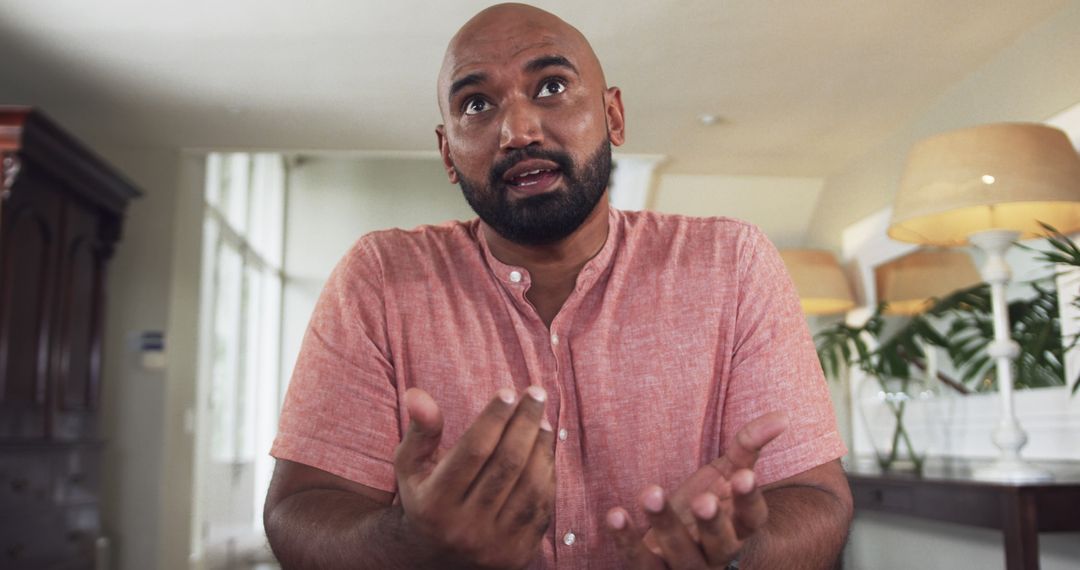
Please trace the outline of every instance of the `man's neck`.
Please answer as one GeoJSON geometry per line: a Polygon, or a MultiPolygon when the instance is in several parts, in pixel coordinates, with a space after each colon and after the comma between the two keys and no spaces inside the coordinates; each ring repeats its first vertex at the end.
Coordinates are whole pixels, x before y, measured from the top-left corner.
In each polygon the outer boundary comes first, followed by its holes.
{"type": "Polygon", "coordinates": [[[506,264],[524,267],[531,275],[531,285],[526,295],[537,311],[542,320],[549,326],[560,308],[572,291],[579,273],[586,263],[598,253],[606,241],[608,233],[608,202],[605,195],[578,229],[562,240],[554,243],[540,246],[521,245],[505,239],[486,224],[482,224],[482,232],[493,257],[506,264]]]}

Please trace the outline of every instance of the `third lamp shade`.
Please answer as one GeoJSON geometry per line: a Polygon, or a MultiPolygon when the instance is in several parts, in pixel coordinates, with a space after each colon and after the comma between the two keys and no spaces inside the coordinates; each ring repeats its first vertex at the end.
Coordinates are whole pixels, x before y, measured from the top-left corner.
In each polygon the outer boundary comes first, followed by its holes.
{"type": "Polygon", "coordinates": [[[827,251],[808,249],[789,249],[779,252],[797,289],[804,313],[811,315],[823,315],[841,313],[854,308],[854,301],[847,280],[833,254],[827,251]]]}
{"type": "Polygon", "coordinates": [[[1007,123],[986,125],[946,132],[921,141],[912,148],[895,202],[888,234],[895,239],[908,242],[949,246],[963,245],[971,234],[988,229],[1005,229],[1019,232],[1022,239],[1044,234],[1038,222],[1045,222],[1065,233],[1080,229],[1080,157],[1064,133],[1055,128],[1039,124],[1007,123]]]}
{"type": "Polygon", "coordinates": [[[879,266],[874,269],[878,300],[887,303],[886,310],[887,314],[912,315],[919,314],[930,308],[936,298],[941,298],[957,290],[970,287],[982,281],[968,252],[956,250],[919,250],[879,266]]]}

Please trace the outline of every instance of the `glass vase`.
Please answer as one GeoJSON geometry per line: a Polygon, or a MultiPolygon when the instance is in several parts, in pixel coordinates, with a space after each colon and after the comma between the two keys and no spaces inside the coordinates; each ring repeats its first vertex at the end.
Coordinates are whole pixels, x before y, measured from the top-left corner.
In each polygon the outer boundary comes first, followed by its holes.
{"type": "Polygon", "coordinates": [[[869,375],[859,384],[858,397],[860,414],[878,465],[884,471],[906,471],[921,473],[930,445],[932,403],[938,395],[937,385],[921,377],[909,378],[884,378],[869,375]]]}

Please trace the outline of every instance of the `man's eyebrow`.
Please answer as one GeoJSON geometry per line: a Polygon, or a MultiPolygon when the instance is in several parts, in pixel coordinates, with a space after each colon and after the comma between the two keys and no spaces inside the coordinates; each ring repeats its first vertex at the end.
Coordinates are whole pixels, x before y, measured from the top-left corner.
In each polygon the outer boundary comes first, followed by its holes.
{"type": "Polygon", "coordinates": [[[472,73],[454,81],[449,88],[448,99],[452,101],[455,95],[463,89],[470,86],[482,83],[488,78],[484,73],[472,73]]]}
{"type": "Polygon", "coordinates": [[[536,72],[552,66],[563,67],[568,69],[574,73],[579,75],[577,68],[565,57],[557,55],[551,55],[537,58],[530,61],[525,65],[526,72],[536,72]]]}
{"type": "MultiPolygon", "coordinates": [[[[534,73],[553,66],[566,68],[576,74],[580,74],[577,69],[566,57],[558,55],[550,55],[548,56],[541,56],[526,63],[525,68],[526,72],[534,73]]],[[[448,92],[448,100],[452,101],[455,95],[462,90],[471,86],[480,84],[487,80],[487,74],[477,72],[469,74],[452,82],[448,92]]]]}

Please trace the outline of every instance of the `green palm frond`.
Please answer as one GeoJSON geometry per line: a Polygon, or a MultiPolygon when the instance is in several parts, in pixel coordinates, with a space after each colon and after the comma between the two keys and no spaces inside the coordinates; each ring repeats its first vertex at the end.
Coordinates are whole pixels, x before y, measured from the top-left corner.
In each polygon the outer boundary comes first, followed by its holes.
{"type": "Polygon", "coordinates": [[[1049,251],[1036,249],[1022,244],[1017,244],[1022,248],[1040,254],[1036,259],[1054,264],[1062,264],[1075,267],[1080,267],[1080,247],[1067,236],[1051,225],[1043,222],[1037,222],[1046,232],[1046,243],[1051,247],[1049,251]]]}
{"type": "MultiPolygon", "coordinates": [[[[1053,226],[1043,222],[1038,223],[1046,231],[1045,240],[1050,250],[1042,250],[1027,246],[1020,246],[1039,255],[1035,259],[1049,263],[1062,265],[1075,268],[1080,267],[1080,246],[1073,240],[1053,226]]],[[[1063,339],[1063,353],[1077,346],[1080,341],[1080,334],[1075,334],[1070,337],[1063,339]]],[[[1080,389],[1080,374],[1070,382],[1072,386],[1072,394],[1076,394],[1080,389]]],[[[1072,300],[1072,306],[1080,309],[1080,295],[1072,300]]]]}
{"type": "MultiPolygon", "coordinates": [[[[1019,344],[1020,356],[1015,363],[1015,386],[1019,388],[1065,385],[1063,358],[1065,348],[1062,341],[1056,291],[1038,282],[1032,282],[1035,297],[1011,301],[1008,306],[1012,338],[1019,344]]],[[[996,372],[993,360],[986,355],[987,348],[994,336],[988,286],[982,285],[956,295],[957,299],[946,298],[945,302],[933,308],[932,312],[952,318],[947,335],[949,341],[946,347],[947,353],[960,372],[962,381],[980,390],[996,387],[996,372]]]]}
{"type": "Polygon", "coordinates": [[[871,351],[866,342],[864,332],[874,336],[880,331],[882,325],[881,306],[861,327],[854,327],[841,322],[822,330],[815,334],[814,339],[822,369],[826,376],[831,379],[838,379],[842,373],[844,366],[859,366],[865,368],[869,365],[871,351]]]}

